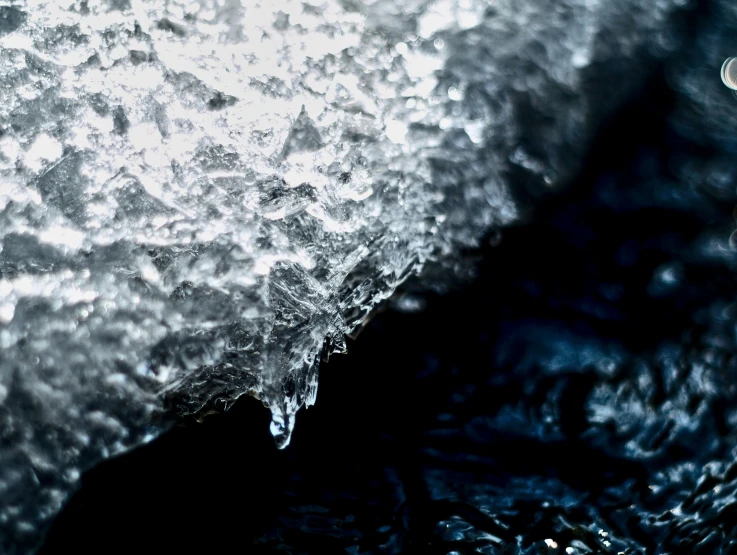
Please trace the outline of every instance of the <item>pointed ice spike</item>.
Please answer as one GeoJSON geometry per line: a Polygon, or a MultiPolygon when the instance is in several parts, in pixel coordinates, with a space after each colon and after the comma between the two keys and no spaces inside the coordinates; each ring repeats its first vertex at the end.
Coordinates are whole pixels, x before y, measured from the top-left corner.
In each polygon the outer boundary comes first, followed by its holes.
{"type": "Polygon", "coordinates": [[[272,415],[272,421],[270,425],[270,430],[273,436],[278,449],[285,449],[290,443],[293,430],[294,414],[288,407],[279,407],[272,405],[270,408],[272,415]]]}

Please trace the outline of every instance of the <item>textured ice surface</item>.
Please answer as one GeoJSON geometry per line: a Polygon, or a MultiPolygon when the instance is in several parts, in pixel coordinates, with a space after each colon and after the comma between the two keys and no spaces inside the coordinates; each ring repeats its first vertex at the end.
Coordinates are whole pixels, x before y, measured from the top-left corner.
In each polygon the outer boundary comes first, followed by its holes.
{"type": "Polygon", "coordinates": [[[277,443],[288,444],[296,409],[314,401],[319,355],[342,349],[343,339],[407,278],[432,265],[432,276],[461,271],[457,252],[476,245],[486,231],[516,219],[518,208],[513,199],[534,196],[567,180],[576,169],[596,122],[647,72],[646,61],[666,54],[675,42],[668,18],[679,0],[484,1],[480,0],[271,1],[203,0],[0,0],[0,530],[0,548],[7,552],[33,544],[47,521],[57,512],[85,467],[155,436],[162,412],[198,414],[250,393],[270,406],[277,443]]]}

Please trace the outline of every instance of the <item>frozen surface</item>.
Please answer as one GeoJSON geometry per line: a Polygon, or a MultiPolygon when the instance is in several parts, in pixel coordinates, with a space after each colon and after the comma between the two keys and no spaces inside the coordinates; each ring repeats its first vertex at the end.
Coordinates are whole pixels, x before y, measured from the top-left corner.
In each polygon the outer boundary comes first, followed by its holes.
{"type": "Polygon", "coordinates": [[[0,551],[24,550],[35,542],[89,465],[153,438],[165,425],[165,414],[201,414],[251,393],[272,409],[272,432],[280,445],[288,444],[296,409],[315,400],[319,356],[342,349],[343,339],[409,277],[430,266],[432,278],[465,271],[457,252],[474,247],[487,231],[515,220],[519,207],[512,198],[530,199],[564,183],[577,168],[595,126],[648,71],[648,61],[666,55],[677,42],[668,17],[683,2],[662,0],[486,1],[477,0],[277,1],[0,0],[0,491],[0,551]]]}

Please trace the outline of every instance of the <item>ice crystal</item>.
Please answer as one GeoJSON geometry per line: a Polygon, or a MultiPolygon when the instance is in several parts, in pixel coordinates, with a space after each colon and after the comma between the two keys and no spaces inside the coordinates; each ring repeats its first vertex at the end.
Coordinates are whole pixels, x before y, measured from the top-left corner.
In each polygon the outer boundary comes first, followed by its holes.
{"type": "Polygon", "coordinates": [[[162,428],[158,417],[163,411],[196,414],[250,393],[272,409],[272,433],[281,447],[288,443],[297,409],[314,402],[320,354],[342,350],[343,336],[356,328],[408,278],[431,266],[433,277],[456,270],[459,250],[475,246],[488,230],[514,221],[519,209],[512,196],[533,197],[566,181],[576,169],[594,125],[646,72],[644,61],[666,54],[674,41],[667,22],[680,1],[588,0],[518,2],[513,0],[269,0],[0,0],[0,434],[0,545],[6,553],[32,544],[75,486],[81,472],[95,462],[153,438],[162,428]]]}

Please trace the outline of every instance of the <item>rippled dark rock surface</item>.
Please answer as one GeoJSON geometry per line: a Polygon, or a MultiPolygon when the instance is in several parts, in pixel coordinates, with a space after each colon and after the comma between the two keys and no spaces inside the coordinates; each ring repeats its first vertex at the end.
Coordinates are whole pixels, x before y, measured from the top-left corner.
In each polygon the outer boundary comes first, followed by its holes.
{"type": "Polygon", "coordinates": [[[108,463],[85,476],[83,488],[57,522],[42,553],[97,551],[101,537],[129,550],[148,540],[167,548],[188,548],[201,541],[216,549],[236,546],[246,553],[479,553],[498,554],[669,553],[724,554],[737,552],[737,309],[733,212],[737,199],[734,156],[737,102],[719,82],[719,65],[728,52],[732,8],[707,3],[694,13],[692,46],[665,65],[642,92],[602,130],[586,167],[567,194],[543,201],[526,222],[489,238],[489,246],[467,255],[479,257],[478,277],[470,287],[442,297],[406,297],[395,304],[405,312],[388,311],[374,319],[345,355],[325,364],[316,406],[302,413],[291,447],[279,453],[265,430],[268,416],[255,402],[241,401],[230,413],[213,417],[201,426],[183,426],[137,452],[108,463]]]}

